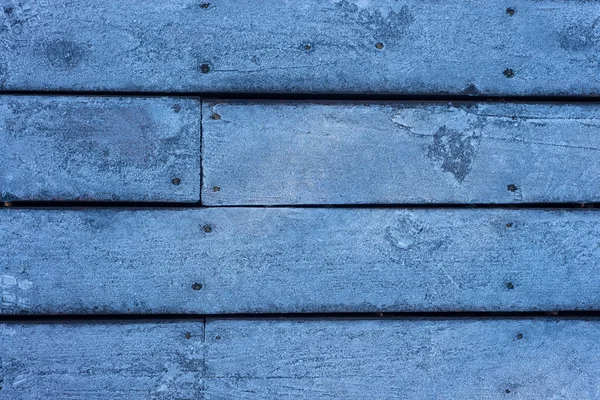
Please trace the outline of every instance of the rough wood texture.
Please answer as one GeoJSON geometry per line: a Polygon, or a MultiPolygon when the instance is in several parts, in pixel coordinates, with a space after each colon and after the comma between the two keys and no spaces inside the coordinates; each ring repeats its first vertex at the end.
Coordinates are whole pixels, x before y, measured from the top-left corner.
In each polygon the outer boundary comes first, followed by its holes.
{"type": "Polygon", "coordinates": [[[335,320],[256,321],[208,320],[206,330],[207,352],[206,357],[207,379],[206,392],[209,399],[508,399],[595,399],[600,397],[600,322],[575,320],[335,320]]]}
{"type": "Polygon", "coordinates": [[[600,107],[594,104],[576,105],[543,104],[415,103],[335,103],[329,104],[302,102],[205,102],[203,108],[203,203],[209,205],[435,203],[593,202],[600,200],[600,179],[597,172],[600,168],[600,107]]]}
{"type": "Polygon", "coordinates": [[[0,399],[21,400],[46,399],[126,400],[139,399],[171,400],[178,399],[201,399],[203,388],[204,322],[178,322],[80,323],[12,323],[0,324],[0,399]]]}
{"type": "Polygon", "coordinates": [[[399,93],[515,95],[597,95],[600,88],[598,77],[599,5],[591,1],[524,0],[516,2],[448,0],[442,2],[431,0],[309,0],[298,2],[240,0],[198,1],[126,0],[98,4],[82,0],[32,0],[5,2],[0,20],[0,88],[35,90],[87,90],[249,92],[316,92],[399,93]]]}
{"type": "Polygon", "coordinates": [[[97,200],[198,202],[200,197],[200,102],[192,99],[168,98],[67,97],[19,96],[0,96],[0,197],[0,201],[29,200],[97,200]]]}
{"type": "Polygon", "coordinates": [[[0,210],[1,312],[5,314],[24,313],[206,313],[428,311],[600,310],[600,277],[597,261],[600,257],[600,213],[593,211],[487,210],[450,210],[227,208],[156,210],[41,210],[12,208],[0,210]]]}

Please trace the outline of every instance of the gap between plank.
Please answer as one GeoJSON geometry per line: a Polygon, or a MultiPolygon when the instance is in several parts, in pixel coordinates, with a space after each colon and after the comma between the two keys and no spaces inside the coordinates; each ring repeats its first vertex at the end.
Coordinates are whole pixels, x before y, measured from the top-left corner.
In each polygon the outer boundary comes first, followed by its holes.
{"type": "Polygon", "coordinates": [[[127,91],[54,91],[50,90],[42,91],[0,90],[0,95],[48,96],[99,97],[135,97],[142,98],[165,97],[190,98],[200,100],[204,98],[214,100],[295,100],[302,101],[307,100],[328,102],[349,101],[408,101],[455,102],[460,101],[475,102],[526,103],[600,103],[600,96],[504,96],[442,94],[436,95],[413,94],[373,93],[316,93],[298,92],[294,93],[284,92],[211,92],[127,91]]]}
{"type": "Polygon", "coordinates": [[[253,205],[230,205],[210,206],[204,205],[199,202],[187,203],[166,202],[102,201],[13,201],[0,203],[0,207],[7,208],[28,208],[43,209],[72,208],[76,209],[87,208],[125,208],[129,209],[168,208],[193,208],[197,209],[220,208],[333,208],[356,209],[576,209],[595,210],[599,208],[600,203],[520,203],[516,204],[505,203],[468,204],[446,203],[422,204],[409,203],[391,204],[301,204],[253,205]]]}
{"type": "Polygon", "coordinates": [[[369,312],[359,313],[355,312],[343,313],[272,313],[250,314],[245,313],[235,314],[90,314],[69,314],[29,315],[25,314],[15,315],[0,315],[0,323],[7,322],[86,322],[121,321],[125,322],[180,321],[201,321],[206,319],[263,320],[273,319],[286,320],[321,320],[342,319],[346,320],[387,319],[445,319],[530,319],[536,318],[565,319],[600,319],[600,310],[594,311],[575,311],[545,312],[459,312],[407,312],[385,313],[369,312]]]}

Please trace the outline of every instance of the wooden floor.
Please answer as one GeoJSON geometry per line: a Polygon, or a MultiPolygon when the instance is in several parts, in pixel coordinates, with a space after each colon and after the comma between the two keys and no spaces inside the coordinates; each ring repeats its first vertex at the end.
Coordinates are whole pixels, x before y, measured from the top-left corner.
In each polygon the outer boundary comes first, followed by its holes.
{"type": "Polygon", "coordinates": [[[511,3],[488,0],[308,0],[301,2],[234,0],[110,1],[103,4],[80,0],[2,0],[0,8],[0,400],[149,399],[166,400],[229,399],[600,399],[600,124],[599,79],[600,4],[582,0],[521,0],[511,3]]]}

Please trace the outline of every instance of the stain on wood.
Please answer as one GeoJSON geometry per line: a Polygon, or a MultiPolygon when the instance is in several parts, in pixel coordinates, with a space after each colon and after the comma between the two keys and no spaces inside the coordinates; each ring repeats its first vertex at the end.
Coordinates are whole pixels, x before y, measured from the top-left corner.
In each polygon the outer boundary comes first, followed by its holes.
{"type": "Polygon", "coordinates": [[[480,209],[418,210],[328,208],[231,208],[128,210],[118,209],[7,209],[0,210],[0,271],[3,314],[50,314],[243,313],[444,311],[532,311],[597,310],[600,306],[598,269],[596,261],[600,256],[600,214],[593,211],[563,211],[480,209]]]}
{"type": "Polygon", "coordinates": [[[0,101],[0,151],[3,155],[0,159],[0,201],[41,200],[130,201],[148,201],[195,202],[200,201],[200,103],[194,99],[165,98],[73,97],[51,96],[1,96],[0,101]]]}
{"type": "Polygon", "coordinates": [[[600,178],[596,172],[600,167],[600,137],[597,133],[600,123],[600,108],[593,104],[449,103],[380,103],[242,102],[208,102],[203,106],[203,204],[210,205],[377,204],[444,203],[471,204],[483,203],[595,202],[600,200],[600,178]],[[218,119],[208,117],[217,114],[218,119]]]}

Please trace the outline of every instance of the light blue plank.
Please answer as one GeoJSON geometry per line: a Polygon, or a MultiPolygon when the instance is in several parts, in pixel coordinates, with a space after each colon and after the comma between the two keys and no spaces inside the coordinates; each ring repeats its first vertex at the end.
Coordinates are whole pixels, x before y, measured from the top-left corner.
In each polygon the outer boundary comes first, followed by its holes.
{"type": "Polygon", "coordinates": [[[490,0],[378,0],[310,0],[295,2],[240,0],[199,1],[124,0],[99,4],[81,0],[30,0],[25,3],[6,1],[0,19],[0,88],[14,90],[108,90],[190,92],[324,92],[519,95],[597,95],[600,88],[597,57],[600,32],[597,28],[600,5],[592,1],[521,0],[515,3],[490,0]]]}
{"type": "Polygon", "coordinates": [[[206,387],[207,399],[508,399],[596,399],[600,397],[600,322],[576,320],[502,320],[495,320],[283,320],[208,320],[206,332],[207,352],[206,365],[207,380],[206,387]]]}
{"type": "Polygon", "coordinates": [[[230,102],[207,101],[203,107],[203,203],[210,205],[429,203],[470,203],[600,202],[600,134],[600,108],[597,104],[447,103],[392,103],[230,102]]]}
{"type": "Polygon", "coordinates": [[[144,399],[164,400],[185,399],[201,399],[203,388],[203,337],[204,322],[145,322],[111,323],[106,321],[102,323],[8,323],[0,324],[0,399],[20,400],[47,399],[125,400],[144,399]]]}
{"type": "Polygon", "coordinates": [[[31,200],[96,200],[198,202],[200,197],[200,103],[192,99],[170,98],[147,98],[24,96],[0,96],[0,197],[0,201],[31,200]]]}
{"type": "Polygon", "coordinates": [[[593,211],[567,211],[456,209],[452,210],[229,208],[153,210],[42,210],[9,208],[0,210],[0,283],[2,294],[1,313],[245,313],[417,311],[515,311],[600,310],[600,213],[593,211]]]}

